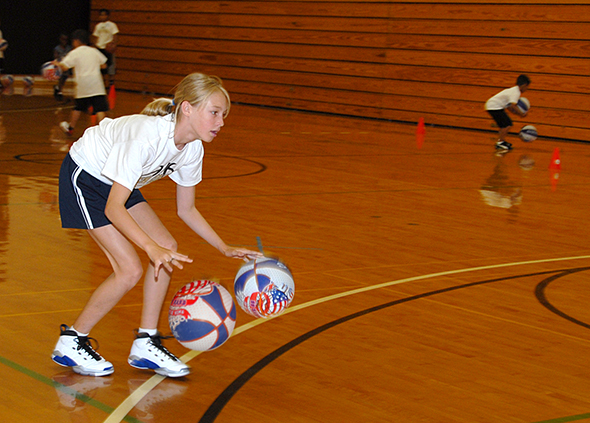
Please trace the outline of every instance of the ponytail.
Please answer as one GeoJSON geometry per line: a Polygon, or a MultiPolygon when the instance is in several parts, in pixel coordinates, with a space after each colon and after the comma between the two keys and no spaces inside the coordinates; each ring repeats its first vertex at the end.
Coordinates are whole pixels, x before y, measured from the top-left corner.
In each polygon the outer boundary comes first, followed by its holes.
{"type": "Polygon", "coordinates": [[[159,98],[154,100],[145,106],[141,113],[142,114],[150,116],[165,116],[174,112],[175,105],[173,100],[168,98],[159,98]]]}

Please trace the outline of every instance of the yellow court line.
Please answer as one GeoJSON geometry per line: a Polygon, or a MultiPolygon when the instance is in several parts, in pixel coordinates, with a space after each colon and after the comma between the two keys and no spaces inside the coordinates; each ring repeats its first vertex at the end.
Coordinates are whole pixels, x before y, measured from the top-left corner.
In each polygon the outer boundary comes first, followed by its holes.
{"type": "MultiPolygon", "coordinates": [[[[281,315],[273,318],[282,316],[319,304],[345,297],[374,290],[410,282],[434,278],[442,276],[446,276],[478,271],[504,268],[524,265],[566,261],[571,260],[589,259],[590,255],[569,257],[535,260],[491,265],[462,269],[446,271],[402,279],[364,287],[332,295],[289,307],[281,315]]],[[[120,423],[131,410],[153,389],[162,381],[166,378],[156,374],[149,379],[139,387],[114,410],[103,423],[120,423]]],[[[267,322],[274,318],[258,319],[236,328],[232,334],[234,336],[267,322]]],[[[179,359],[186,363],[202,353],[197,351],[190,351],[179,359]]]]}

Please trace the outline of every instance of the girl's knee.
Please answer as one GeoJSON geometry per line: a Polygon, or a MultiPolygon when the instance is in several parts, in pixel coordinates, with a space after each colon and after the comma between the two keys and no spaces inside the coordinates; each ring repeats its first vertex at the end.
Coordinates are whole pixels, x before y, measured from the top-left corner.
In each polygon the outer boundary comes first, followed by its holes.
{"type": "Polygon", "coordinates": [[[136,264],[131,264],[122,268],[115,272],[117,279],[125,285],[127,290],[130,290],[137,285],[137,284],[141,279],[143,275],[143,268],[140,263],[136,264]]]}
{"type": "Polygon", "coordinates": [[[170,237],[163,241],[164,242],[160,245],[163,247],[173,251],[177,251],[178,247],[178,245],[176,241],[173,237],[170,237]]]}

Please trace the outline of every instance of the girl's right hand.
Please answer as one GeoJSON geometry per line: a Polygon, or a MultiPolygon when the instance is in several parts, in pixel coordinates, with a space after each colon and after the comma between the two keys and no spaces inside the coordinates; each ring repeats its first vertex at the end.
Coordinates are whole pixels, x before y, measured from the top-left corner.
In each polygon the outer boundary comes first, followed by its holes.
{"type": "Polygon", "coordinates": [[[166,269],[170,274],[173,270],[173,265],[182,270],[183,268],[182,262],[191,263],[193,260],[187,256],[178,252],[155,245],[154,247],[147,251],[149,257],[154,266],[156,281],[158,278],[159,272],[161,268],[166,269]]]}

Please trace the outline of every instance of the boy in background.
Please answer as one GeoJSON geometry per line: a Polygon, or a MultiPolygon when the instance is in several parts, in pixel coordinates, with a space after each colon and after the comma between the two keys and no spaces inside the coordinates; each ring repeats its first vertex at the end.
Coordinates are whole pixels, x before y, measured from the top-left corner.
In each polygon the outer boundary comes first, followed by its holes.
{"type": "Polygon", "coordinates": [[[495,145],[496,149],[501,150],[508,151],[512,149],[512,144],[505,140],[513,124],[512,121],[506,112],[506,109],[517,115],[525,117],[526,113],[521,111],[517,106],[518,101],[520,97],[528,88],[531,82],[528,76],[523,74],[518,76],[515,86],[502,91],[487,100],[485,107],[496,123],[499,128],[499,138],[495,145]]]}
{"type": "Polygon", "coordinates": [[[102,53],[95,48],[88,46],[89,40],[89,35],[87,31],[80,29],[72,33],[71,40],[73,49],[59,62],[54,59],[54,64],[58,65],[63,72],[73,68],[76,82],[75,105],[71,115],[70,122],[65,121],[60,123],[60,128],[67,134],[71,136],[82,112],[86,112],[91,107],[97,118],[97,124],[106,117],[106,113],[109,109],[103,79],[100,70],[106,68],[107,59],[102,53]]]}
{"type": "Polygon", "coordinates": [[[107,66],[102,72],[104,79],[104,83],[105,87],[109,87],[114,84],[114,80],[116,71],[115,52],[117,46],[119,29],[115,23],[109,20],[110,16],[110,11],[107,9],[101,9],[99,13],[99,22],[96,26],[92,34],[92,42],[107,58],[107,66]]]}
{"type": "MultiPolygon", "coordinates": [[[[72,50],[72,46],[69,42],[69,36],[63,32],[59,37],[59,44],[55,47],[53,51],[54,55],[54,60],[60,61],[72,50]]],[[[54,96],[56,100],[61,101],[63,100],[63,96],[62,91],[66,81],[72,74],[71,70],[62,73],[57,85],[54,86],[54,96]]]]}

